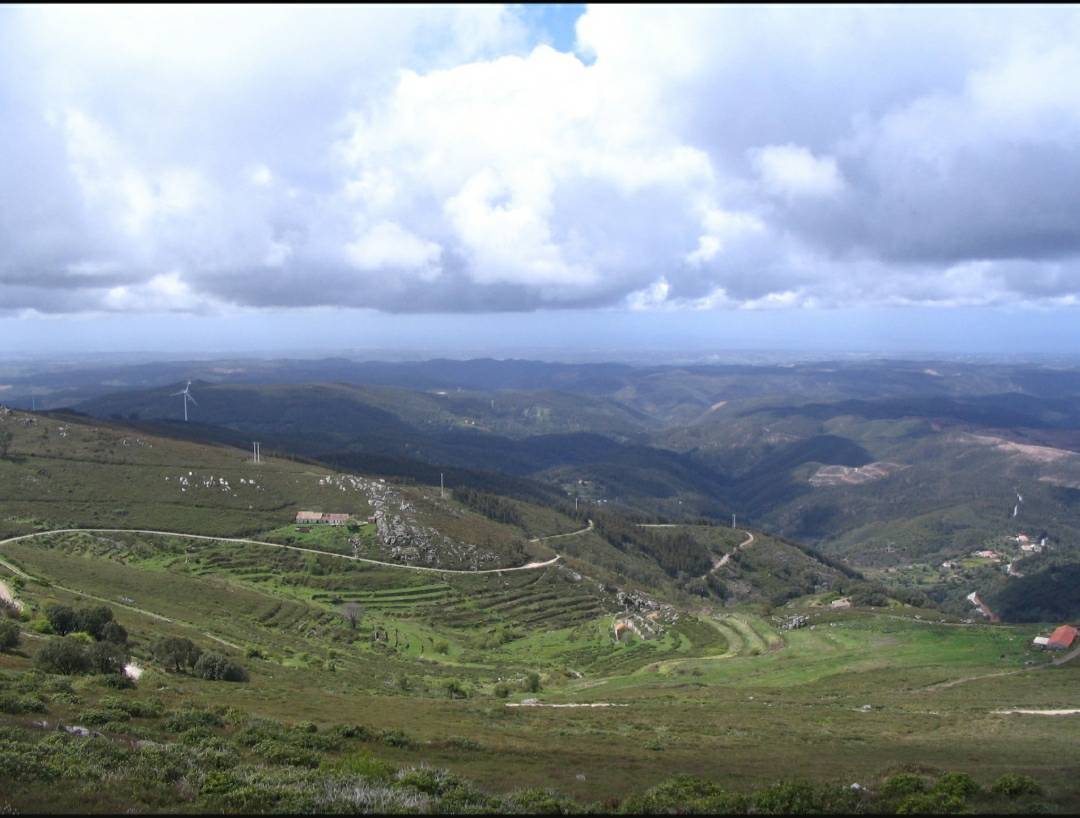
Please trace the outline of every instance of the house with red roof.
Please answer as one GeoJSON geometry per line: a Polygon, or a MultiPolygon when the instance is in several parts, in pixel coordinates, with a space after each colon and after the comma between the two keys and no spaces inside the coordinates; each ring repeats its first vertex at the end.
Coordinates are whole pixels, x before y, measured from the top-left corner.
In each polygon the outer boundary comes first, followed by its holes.
{"type": "Polygon", "coordinates": [[[1071,647],[1076,641],[1078,634],[1078,628],[1068,625],[1064,625],[1059,627],[1052,633],[1047,642],[1046,647],[1052,650],[1065,650],[1071,647]]]}

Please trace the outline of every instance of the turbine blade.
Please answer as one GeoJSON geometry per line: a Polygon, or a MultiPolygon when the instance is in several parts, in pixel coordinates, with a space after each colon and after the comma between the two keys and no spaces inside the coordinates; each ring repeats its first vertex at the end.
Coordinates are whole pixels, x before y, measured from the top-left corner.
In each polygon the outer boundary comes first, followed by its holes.
{"type": "Polygon", "coordinates": [[[186,393],[187,397],[187,399],[191,401],[194,405],[198,405],[196,400],[194,398],[190,393],[186,393]]]}
{"type": "Polygon", "coordinates": [[[185,393],[184,389],[175,393],[170,393],[170,396],[177,396],[185,394],[185,393]]]}

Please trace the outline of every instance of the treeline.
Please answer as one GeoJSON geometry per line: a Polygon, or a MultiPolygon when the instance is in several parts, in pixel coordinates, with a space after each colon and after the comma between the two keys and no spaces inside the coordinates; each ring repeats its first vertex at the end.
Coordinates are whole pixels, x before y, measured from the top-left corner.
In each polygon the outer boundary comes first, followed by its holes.
{"type": "MultiPolygon", "coordinates": [[[[35,653],[34,662],[38,668],[47,672],[68,675],[91,673],[106,674],[124,678],[125,667],[130,658],[127,631],[116,621],[112,610],[106,606],[78,608],[54,604],[46,608],[44,621],[39,622],[34,629],[40,633],[58,635],[60,639],[50,639],[35,653]]],[[[189,639],[178,637],[160,637],[152,643],[150,651],[155,660],[169,671],[190,674],[203,679],[241,682],[248,680],[247,670],[218,653],[203,651],[189,639]]]]}
{"type": "Polygon", "coordinates": [[[685,531],[669,534],[661,534],[656,529],[643,528],[634,520],[609,512],[590,509],[589,516],[593,521],[596,533],[614,547],[622,551],[636,550],[652,557],[666,573],[673,577],[701,576],[709,571],[712,565],[712,556],[709,550],[685,531]]]}
{"type": "Polygon", "coordinates": [[[455,488],[452,492],[453,498],[472,510],[497,522],[519,527],[523,527],[524,522],[516,506],[511,502],[500,496],[470,488],[455,488]]]}
{"type": "Polygon", "coordinates": [[[1050,566],[1022,577],[1013,578],[987,600],[992,610],[1006,622],[1044,622],[1053,623],[1070,622],[1080,619],[1080,563],[1063,563],[1050,566]]]}

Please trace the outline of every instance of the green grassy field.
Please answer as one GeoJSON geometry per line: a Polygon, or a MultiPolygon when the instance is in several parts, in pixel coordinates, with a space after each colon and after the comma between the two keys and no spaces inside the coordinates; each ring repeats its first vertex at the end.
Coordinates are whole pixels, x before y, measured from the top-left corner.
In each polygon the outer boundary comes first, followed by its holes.
{"type": "MultiPolygon", "coordinates": [[[[997,710],[1077,708],[1080,661],[1054,668],[1028,645],[1040,626],[968,625],[932,610],[906,608],[831,610],[822,590],[778,604],[728,604],[671,592],[658,638],[615,641],[612,625],[627,612],[617,593],[658,570],[641,555],[621,552],[593,533],[532,545],[537,555],[564,554],[559,563],[537,570],[476,575],[422,572],[346,560],[349,537],[371,538],[370,528],[297,530],[289,523],[296,508],[341,509],[367,517],[369,501],[310,465],[277,460],[254,468],[235,451],[155,439],[132,450],[118,430],[68,429],[58,440],[58,420],[40,419],[51,426],[38,451],[38,425],[20,427],[12,461],[0,461],[1,518],[11,534],[68,524],[127,525],[201,533],[253,533],[326,551],[318,554],[254,545],[128,533],[59,533],[0,545],[0,574],[25,605],[22,646],[0,656],[0,689],[30,677],[45,713],[0,714],[0,729],[26,730],[34,719],[78,724],[116,694],[94,677],[73,677],[71,693],[52,695],[56,677],[28,676],[35,656],[53,637],[35,631],[47,605],[106,603],[129,633],[133,656],[146,670],[130,700],[157,702],[165,711],[193,707],[295,724],[312,721],[321,737],[342,725],[363,724],[372,735],[401,730],[409,741],[381,740],[330,748],[312,762],[322,771],[353,751],[370,751],[393,768],[421,763],[449,769],[489,793],[504,795],[528,787],[552,787],[582,803],[613,804],[682,772],[703,777],[735,792],[749,792],[785,778],[872,784],[901,769],[963,771],[985,786],[1009,771],[1031,775],[1043,785],[1045,803],[1080,810],[1080,768],[1075,751],[1076,716],[1003,715],[997,710]],[[251,681],[232,684],[170,673],[152,658],[150,644],[163,635],[182,636],[245,665],[251,681]],[[602,704],[618,706],[569,708],[519,706],[529,698],[544,704],[602,704]],[[362,609],[354,628],[341,613],[347,602],[362,609]],[[207,486],[211,474],[249,492],[207,486]],[[75,497],[88,511],[69,511],[62,497],[75,497]],[[794,615],[809,617],[803,628],[784,629],[794,615]],[[185,493],[170,479],[191,471],[185,493]],[[539,675],[539,691],[525,691],[528,674],[539,675]]],[[[151,811],[212,797],[212,776],[190,774],[184,789],[124,791],[125,804],[81,789],[46,786],[0,765],[0,807],[113,810],[132,804],[151,811]]],[[[810,563],[802,551],[762,536],[727,580],[749,582],[768,572],[788,570],[801,577],[810,563]]],[[[137,717],[98,727],[117,747],[137,738],[182,745],[188,740],[156,720],[137,717]]],[[[537,508],[523,531],[489,521],[491,548],[579,523],[537,508]]],[[[472,513],[426,489],[400,488],[431,526],[450,516],[464,530],[472,513]]],[[[720,529],[694,532],[725,554],[742,536],[720,529]]],[[[213,734],[228,745],[240,728],[230,723],[213,734]]],[[[291,775],[312,759],[276,762],[291,775]]]]}

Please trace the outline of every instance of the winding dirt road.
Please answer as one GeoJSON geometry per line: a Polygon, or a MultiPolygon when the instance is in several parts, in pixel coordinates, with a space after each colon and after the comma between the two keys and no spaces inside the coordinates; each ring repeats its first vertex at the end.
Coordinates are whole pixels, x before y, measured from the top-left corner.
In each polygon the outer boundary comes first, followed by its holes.
{"type": "MultiPolygon", "coordinates": [[[[561,557],[557,555],[548,560],[540,562],[531,562],[521,566],[474,570],[435,568],[426,566],[417,566],[388,562],[291,545],[241,538],[220,537],[177,532],[137,529],[91,528],[73,528],[42,531],[0,540],[0,546],[24,540],[57,534],[72,533],[120,533],[178,537],[199,540],[264,546],[330,556],[348,560],[387,567],[433,573],[448,574],[498,574],[515,571],[534,570],[547,567],[557,562],[561,557]]],[[[590,525],[580,531],[562,535],[554,535],[545,539],[582,533],[592,528],[591,520],[590,525]]],[[[21,575],[26,575],[6,562],[2,564],[21,575]]]]}

